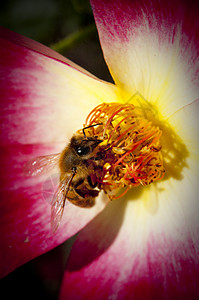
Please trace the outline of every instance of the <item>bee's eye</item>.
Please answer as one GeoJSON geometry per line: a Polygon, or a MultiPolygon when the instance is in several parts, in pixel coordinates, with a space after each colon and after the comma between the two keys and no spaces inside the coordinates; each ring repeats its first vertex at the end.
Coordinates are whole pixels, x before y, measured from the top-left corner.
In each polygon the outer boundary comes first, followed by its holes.
{"type": "Polygon", "coordinates": [[[79,156],[83,156],[88,154],[92,151],[90,151],[90,147],[85,147],[81,146],[77,148],[76,151],[79,156]]]}

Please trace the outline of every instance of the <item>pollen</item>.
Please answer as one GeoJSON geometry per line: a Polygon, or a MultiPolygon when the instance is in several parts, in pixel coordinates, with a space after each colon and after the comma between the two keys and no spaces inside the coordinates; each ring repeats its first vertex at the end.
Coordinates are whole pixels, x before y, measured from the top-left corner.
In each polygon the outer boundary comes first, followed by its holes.
{"type": "MultiPolygon", "coordinates": [[[[101,188],[108,194],[115,189],[120,188],[126,188],[124,193],[119,196],[120,197],[130,189],[141,185],[145,186],[162,179],[164,177],[165,171],[163,164],[160,139],[162,132],[158,126],[153,125],[152,121],[148,120],[142,107],[136,106],[132,104],[107,103],[103,103],[93,109],[88,115],[84,126],[89,128],[86,131],[86,136],[94,136],[102,141],[96,149],[97,153],[95,155],[102,170],[99,176],[98,180],[101,184],[101,188]]],[[[116,199],[116,196],[111,197],[116,199]]]]}

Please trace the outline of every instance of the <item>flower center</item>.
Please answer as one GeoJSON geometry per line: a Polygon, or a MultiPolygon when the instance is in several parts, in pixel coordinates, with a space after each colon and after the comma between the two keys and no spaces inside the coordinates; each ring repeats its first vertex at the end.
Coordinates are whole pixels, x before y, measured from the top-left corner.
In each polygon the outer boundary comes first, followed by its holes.
{"type": "MultiPolygon", "coordinates": [[[[125,104],[115,103],[102,103],[91,111],[86,120],[85,127],[85,133],[87,137],[95,137],[102,141],[96,149],[95,155],[100,171],[96,172],[95,176],[102,189],[109,194],[114,189],[126,187],[126,191],[119,196],[120,197],[131,188],[141,185],[145,186],[164,177],[165,172],[161,150],[160,138],[162,133],[158,126],[154,126],[152,121],[148,120],[145,115],[146,113],[142,108],[129,103],[125,104]]],[[[116,198],[114,195],[112,198],[116,198]]]]}

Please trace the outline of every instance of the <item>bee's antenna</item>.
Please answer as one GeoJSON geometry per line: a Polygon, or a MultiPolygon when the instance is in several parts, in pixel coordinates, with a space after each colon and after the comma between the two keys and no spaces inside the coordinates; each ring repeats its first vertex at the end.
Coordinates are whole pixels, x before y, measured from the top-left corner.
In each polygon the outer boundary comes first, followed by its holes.
{"type": "Polygon", "coordinates": [[[88,126],[83,128],[82,130],[85,138],[86,138],[85,129],[87,129],[95,126],[102,125],[103,125],[103,123],[99,123],[97,124],[90,125],[88,126]]]}

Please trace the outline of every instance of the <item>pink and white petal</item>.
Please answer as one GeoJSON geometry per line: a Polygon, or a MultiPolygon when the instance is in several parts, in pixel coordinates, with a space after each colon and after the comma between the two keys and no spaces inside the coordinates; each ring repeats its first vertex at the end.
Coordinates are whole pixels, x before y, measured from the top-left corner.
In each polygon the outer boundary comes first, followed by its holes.
{"type": "Polygon", "coordinates": [[[73,247],[65,273],[61,290],[60,299],[76,299],[76,295],[81,299],[134,299],[138,300],[153,299],[174,300],[198,299],[199,295],[198,285],[199,281],[199,208],[198,196],[199,192],[198,180],[199,174],[198,147],[198,118],[199,100],[176,112],[170,119],[172,124],[186,116],[186,130],[191,131],[190,138],[185,140],[189,154],[187,165],[182,171],[181,178],[170,178],[157,184],[146,187],[139,187],[132,190],[124,197],[108,204],[106,208],[81,231],[73,247]]]}
{"type": "Polygon", "coordinates": [[[15,44],[19,45],[34,51],[40,54],[44,55],[48,57],[64,63],[69,66],[78,70],[96,79],[97,79],[94,75],[90,73],[86,70],[76,64],[68,59],[57,52],[46,46],[29,38],[28,38],[2,27],[0,27],[0,37],[5,40],[8,40],[15,44]]]}
{"type": "Polygon", "coordinates": [[[101,43],[105,58],[111,73],[116,83],[121,90],[121,95],[127,99],[137,92],[141,93],[144,98],[157,106],[162,115],[167,117],[182,107],[197,99],[199,90],[199,62],[198,58],[199,44],[199,21],[198,17],[199,7],[197,0],[190,4],[190,1],[175,1],[169,0],[160,3],[158,0],[137,1],[125,0],[114,0],[108,1],[102,0],[91,0],[92,5],[101,43]]]}
{"type": "MultiPolygon", "coordinates": [[[[66,210],[65,225],[61,226],[57,234],[53,235],[50,226],[50,205],[45,201],[47,192],[43,193],[43,187],[51,184],[49,177],[25,177],[23,173],[23,166],[25,162],[34,157],[60,152],[75,131],[83,126],[85,118],[92,108],[103,101],[116,101],[117,97],[114,86],[103,82],[85,74],[67,64],[45,54],[46,49],[39,45],[40,51],[31,50],[32,44],[37,45],[24,37],[17,36],[18,42],[15,44],[14,33],[4,36],[1,29],[0,54],[0,64],[1,74],[0,89],[1,93],[0,106],[0,116],[1,128],[0,133],[1,169],[0,176],[1,180],[0,184],[1,196],[0,208],[1,216],[0,221],[1,247],[0,254],[1,268],[0,272],[2,276],[34,257],[49,250],[73,235],[83,227],[106,205],[101,197],[95,207],[90,210],[85,210],[68,205],[66,210]],[[30,43],[31,48],[24,47],[30,43]]],[[[59,171],[54,170],[56,177],[59,171]]]]}
{"type": "Polygon", "coordinates": [[[23,169],[23,165],[28,153],[39,154],[43,149],[43,152],[54,150],[55,147],[51,145],[13,145],[0,148],[1,160],[0,185],[0,192],[1,196],[0,209],[1,214],[0,223],[0,234],[1,238],[0,257],[0,278],[31,259],[44,253],[55,247],[78,232],[82,228],[104,208],[106,204],[105,200],[101,196],[96,199],[96,205],[89,210],[77,207],[71,204],[67,203],[62,222],[56,233],[53,233],[51,229],[51,209],[50,200],[52,200],[54,189],[53,183],[55,179],[59,180],[59,176],[56,172],[50,176],[44,177],[24,178],[23,169]]]}
{"type": "MultiPolygon", "coordinates": [[[[9,144],[11,142],[26,144],[36,143],[63,142],[73,134],[78,129],[82,127],[84,120],[91,109],[103,101],[109,102],[117,99],[116,90],[115,86],[90,77],[66,64],[29,49],[21,45],[15,44],[8,36],[8,40],[1,37],[0,50],[1,82],[0,81],[1,97],[1,123],[3,123],[1,134],[1,143],[9,144]]],[[[43,45],[39,45],[41,50],[43,45]]],[[[28,39],[25,44],[29,43],[28,39]]],[[[46,49],[44,46],[44,53],[46,49]]]]}

